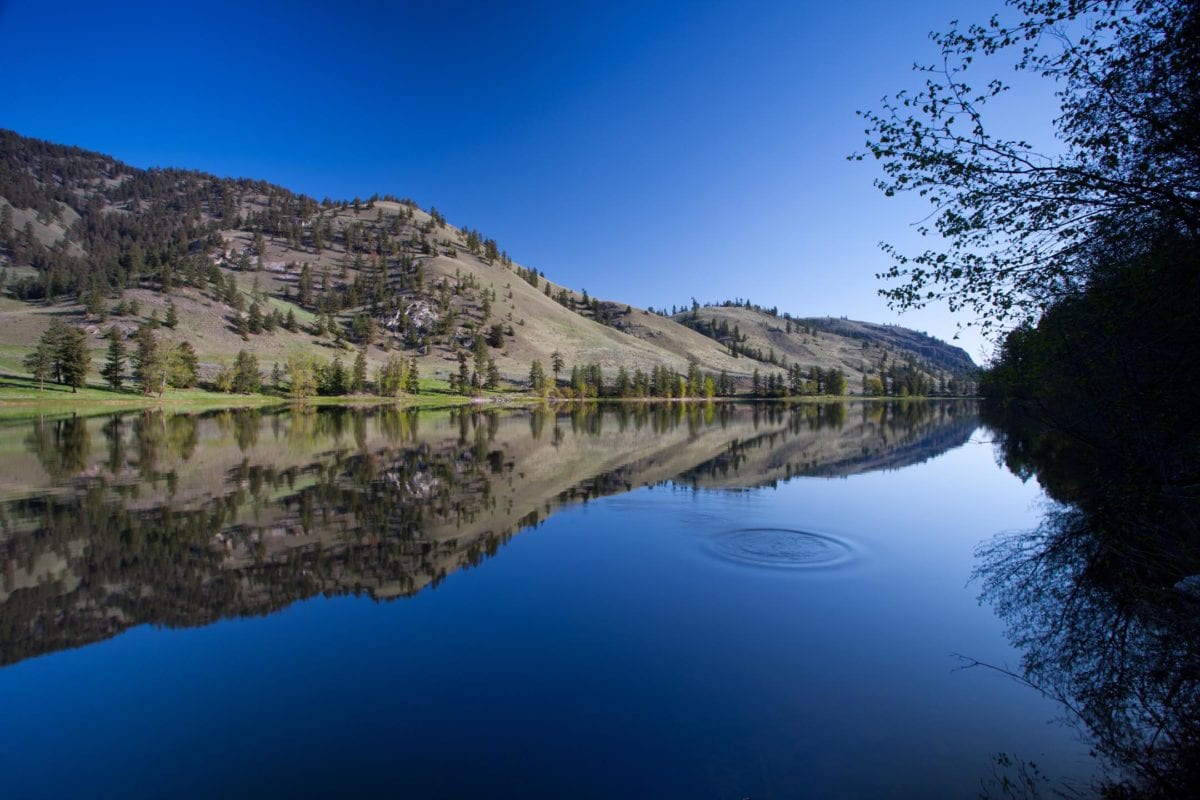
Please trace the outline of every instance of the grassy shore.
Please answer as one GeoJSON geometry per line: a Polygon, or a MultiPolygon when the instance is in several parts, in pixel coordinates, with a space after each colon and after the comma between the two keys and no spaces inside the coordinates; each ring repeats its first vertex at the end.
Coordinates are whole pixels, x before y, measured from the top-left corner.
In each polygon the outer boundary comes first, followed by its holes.
{"type": "MultiPolygon", "coordinates": [[[[92,384],[74,391],[67,387],[51,383],[41,387],[27,377],[0,374],[0,419],[63,414],[97,415],[133,409],[151,408],[182,412],[229,408],[274,406],[298,402],[284,394],[274,393],[246,395],[227,394],[200,389],[168,389],[161,398],[156,395],[146,396],[135,390],[116,391],[92,384]]],[[[388,398],[365,394],[334,397],[311,397],[304,400],[304,404],[353,406],[396,405],[408,408],[432,408],[472,404],[472,398],[450,393],[447,382],[436,379],[422,379],[420,394],[388,398]]],[[[489,402],[529,402],[528,396],[518,393],[488,392],[483,399],[489,402]]]]}
{"type": "MultiPolygon", "coordinates": [[[[450,392],[447,381],[433,378],[422,378],[420,394],[388,398],[367,394],[326,397],[311,397],[298,401],[281,393],[238,395],[198,389],[169,389],[161,398],[155,395],[147,396],[133,389],[118,391],[92,384],[73,392],[69,387],[48,383],[41,387],[27,377],[0,373],[0,419],[53,415],[98,415],[125,410],[149,408],[183,412],[231,408],[275,406],[301,402],[307,405],[356,407],[386,405],[395,405],[407,408],[436,408],[480,404],[509,404],[597,402],[600,398],[577,399],[535,396],[516,390],[501,392],[485,392],[483,396],[473,398],[450,392]]],[[[758,399],[762,402],[794,404],[807,403],[824,403],[850,400],[863,401],[923,400],[937,398],[840,396],[825,395],[782,398],[758,399]]],[[[696,402],[699,398],[602,398],[603,402],[696,402]]],[[[713,398],[710,402],[754,402],[754,397],[713,398]]]]}

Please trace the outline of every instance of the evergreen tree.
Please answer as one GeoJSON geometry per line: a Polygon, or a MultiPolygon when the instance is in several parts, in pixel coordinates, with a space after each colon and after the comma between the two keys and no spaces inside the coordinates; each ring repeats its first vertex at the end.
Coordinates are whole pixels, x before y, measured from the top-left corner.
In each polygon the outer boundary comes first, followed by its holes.
{"type": "Polygon", "coordinates": [[[335,357],[331,363],[318,367],[316,371],[318,392],[322,395],[331,396],[338,396],[346,394],[348,381],[346,371],[340,357],[335,357]]]}
{"type": "Polygon", "coordinates": [[[23,365],[38,383],[40,391],[44,390],[45,380],[53,376],[56,359],[54,348],[43,338],[36,346],[23,360],[23,365]]]}
{"type": "Polygon", "coordinates": [[[623,365],[619,367],[614,387],[615,394],[619,397],[628,397],[631,393],[631,383],[629,373],[623,365]]]}
{"type": "Polygon", "coordinates": [[[173,301],[168,300],[166,315],[163,324],[169,329],[175,329],[178,323],[178,316],[176,307],[173,301]]]}
{"type": "MultiPolygon", "coordinates": [[[[298,299],[301,305],[307,308],[312,308],[313,290],[313,281],[311,271],[307,261],[302,268],[298,283],[298,299]]],[[[317,251],[320,252],[319,246],[317,251]]]]}
{"type": "Polygon", "coordinates": [[[366,387],[367,375],[366,347],[364,346],[358,353],[353,366],[350,387],[350,393],[356,393],[364,391],[366,387]]]}
{"type": "Polygon", "coordinates": [[[152,328],[148,325],[144,324],[139,326],[135,336],[137,345],[133,357],[134,375],[141,385],[143,394],[150,395],[156,390],[161,391],[161,386],[165,379],[164,370],[165,364],[157,341],[152,328]]]}
{"type": "Polygon", "coordinates": [[[249,322],[243,314],[234,312],[234,331],[240,336],[243,341],[248,341],[250,330],[249,322]]]}
{"type": "Polygon", "coordinates": [[[459,368],[456,378],[456,382],[457,392],[463,394],[469,394],[471,389],[470,374],[466,359],[464,354],[460,352],[459,368]]]}
{"type": "Polygon", "coordinates": [[[840,368],[835,368],[828,371],[826,375],[826,393],[839,396],[846,394],[847,384],[845,375],[840,368]]]}
{"type": "Polygon", "coordinates": [[[105,363],[101,370],[101,375],[112,389],[117,390],[122,388],[124,378],[125,364],[127,356],[127,348],[124,341],[124,335],[120,329],[114,325],[107,330],[106,337],[109,341],[105,363]]]}
{"type": "MultiPolygon", "coordinates": [[[[551,368],[554,375],[555,384],[558,385],[559,373],[563,370],[565,363],[562,354],[556,349],[551,355],[551,368]]],[[[547,290],[549,287],[547,284],[547,290]]]]}
{"type": "Polygon", "coordinates": [[[250,334],[260,334],[263,329],[263,319],[261,309],[257,302],[252,302],[249,308],[248,317],[246,321],[246,326],[250,334]]]}
{"type": "Polygon", "coordinates": [[[102,321],[105,314],[105,309],[104,296],[98,291],[94,289],[86,294],[84,300],[85,309],[88,315],[102,321]]]}
{"type": "Polygon", "coordinates": [[[186,341],[182,341],[170,350],[167,357],[166,372],[167,383],[173,388],[189,388],[196,385],[198,378],[198,357],[192,345],[186,341]]]}
{"type": "Polygon", "coordinates": [[[415,356],[410,359],[405,382],[405,392],[409,394],[416,395],[420,393],[419,376],[419,371],[415,356]]]}
{"type": "Polygon", "coordinates": [[[493,358],[488,358],[486,372],[486,378],[484,387],[490,390],[494,390],[498,388],[500,378],[497,365],[493,358]]]}
{"type": "Polygon", "coordinates": [[[79,388],[86,385],[86,377],[91,361],[91,354],[87,347],[86,333],[74,327],[68,327],[60,346],[59,359],[63,383],[71,387],[73,394],[79,388]]]}
{"type": "Polygon", "coordinates": [[[39,344],[44,345],[51,359],[51,368],[49,376],[59,383],[64,383],[62,357],[63,352],[71,327],[59,318],[55,317],[51,319],[50,323],[40,339],[39,344]]]}
{"type": "Polygon", "coordinates": [[[546,389],[546,378],[543,367],[539,360],[535,359],[531,364],[529,381],[531,390],[535,393],[541,395],[545,393],[546,389]]]}
{"type": "Polygon", "coordinates": [[[234,362],[231,388],[237,394],[249,394],[258,392],[261,386],[261,378],[257,358],[245,350],[240,350],[234,362]]]}

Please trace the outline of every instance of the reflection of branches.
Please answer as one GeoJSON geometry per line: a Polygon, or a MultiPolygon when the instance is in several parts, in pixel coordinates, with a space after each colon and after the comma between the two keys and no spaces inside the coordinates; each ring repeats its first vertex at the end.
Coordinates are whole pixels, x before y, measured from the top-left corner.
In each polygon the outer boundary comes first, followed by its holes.
{"type": "Polygon", "coordinates": [[[1091,734],[1098,750],[1131,775],[1146,796],[1181,796],[1200,773],[1200,653],[1197,643],[1198,627],[1194,601],[1177,592],[1168,576],[1178,563],[1164,563],[1161,540],[1145,517],[1133,522],[1112,515],[1096,519],[1073,507],[1053,509],[1037,532],[998,538],[978,551],[981,563],[975,576],[982,581],[984,595],[1007,623],[1010,639],[1023,653],[1020,674],[969,659],[968,666],[981,665],[1005,673],[1062,703],[1091,734]]]}
{"type": "Polygon", "coordinates": [[[1027,676],[1004,667],[986,662],[958,653],[952,653],[952,657],[960,661],[960,666],[956,667],[954,671],[966,670],[976,668],[982,668],[1009,678],[1053,700],[1060,702],[1073,714],[1079,715],[1080,713],[1068,700],[1051,695],[1041,686],[1032,682],[1027,676]]]}
{"type": "Polygon", "coordinates": [[[994,797],[1019,798],[1026,800],[1036,800],[1044,796],[1042,791],[1047,788],[1052,796],[1061,798],[1082,797],[1081,793],[1069,787],[1050,787],[1050,779],[1042,773],[1036,763],[1024,760],[1010,754],[1001,752],[996,756],[991,778],[981,782],[981,800],[989,800],[994,797]]]}

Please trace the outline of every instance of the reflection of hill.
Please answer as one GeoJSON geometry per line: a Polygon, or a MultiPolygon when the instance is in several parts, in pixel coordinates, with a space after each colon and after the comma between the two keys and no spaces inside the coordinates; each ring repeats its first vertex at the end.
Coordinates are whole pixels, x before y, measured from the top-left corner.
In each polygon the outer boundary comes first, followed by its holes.
{"type": "Polygon", "coordinates": [[[753,437],[731,443],[726,452],[681,474],[677,480],[697,486],[723,488],[760,486],[795,477],[840,477],[873,471],[903,468],[926,460],[965,443],[979,424],[973,405],[962,403],[913,403],[854,405],[854,413],[847,414],[840,405],[811,407],[812,415],[790,415],[786,432],[772,428],[753,437]]]}
{"type": "Polygon", "coordinates": [[[669,480],[715,488],[760,485],[796,475],[848,474],[913,462],[961,443],[973,427],[973,411],[960,404],[765,407],[728,405],[638,405],[551,412],[418,414],[390,409],[264,413],[250,409],[199,416],[134,414],[104,419],[65,419],[0,429],[0,456],[8,465],[0,492],[0,556],[5,567],[0,592],[0,664],[103,639],[136,624],[197,625],[225,617],[269,613],[314,594],[364,593],[378,599],[409,595],[495,553],[508,538],[572,502],[669,480]]]}

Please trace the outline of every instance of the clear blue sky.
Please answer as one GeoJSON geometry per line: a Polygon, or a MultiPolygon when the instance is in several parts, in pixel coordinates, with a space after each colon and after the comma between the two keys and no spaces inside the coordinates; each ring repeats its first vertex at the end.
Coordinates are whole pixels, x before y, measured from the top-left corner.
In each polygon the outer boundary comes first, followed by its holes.
{"type": "MultiPolygon", "coordinates": [[[[178,166],[270,180],[321,199],[396,193],[436,207],[454,224],[472,226],[493,237],[517,260],[591,294],[655,307],[740,296],[802,315],[832,315],[903,324],[949,339],[957,321],[942,308],[896,316],[877,295],[874,274],[888,265],[877,242],[916,243],[912,225],[924,212],[911,198],[886,200],[871,185],[876,165],[845,160],[864,140],[856,109],[875,108],[883,95],[916,84],[910,65],[937,55],[925,35],[961,15],[987,16],[993,5],[930,0],[908,2],[638,2],[118,3],[0,0],[0,69],[5,77],[0,125],[28,135],[105,152],[138,166],[178,166]]],[[[979,361],[982,343],[973,333],[959,342],[979,361]]]]}

